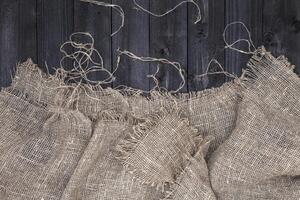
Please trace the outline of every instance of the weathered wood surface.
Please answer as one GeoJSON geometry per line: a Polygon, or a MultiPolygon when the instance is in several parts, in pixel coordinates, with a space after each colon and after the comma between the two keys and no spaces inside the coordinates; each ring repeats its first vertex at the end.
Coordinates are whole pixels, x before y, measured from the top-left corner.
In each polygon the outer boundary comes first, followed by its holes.
{"type": "MultiPolygon", "coordinates": [[[[111,13],[111,9],[106,7],[100,7],[96,5],[83,2],[79,1],[74,1],[74,32],[86,32],[90,33],[93,37],[95,41],[95,48],[101,53],[103,60],[104,65],[106,69],[112,70],[111,64],[112,60],[111,35],[111,26],[112,22],[111,13]]],[[[107,74],[99,72],[93,74],[89,74],[92,80],[102,80],[107,78],[107,74]]],[[[111,0],[105,0],[106,3],[111,3],[111,0]]],[[[88,41],[87,37],[80,39],[87,39],[84,41],[88,41]]]]}
{"type": "MultiPolygon", "coordinates": [[[[37,55],[37,63],[41,68],[45,69],[46,63],[49,68],[49,72],[53,72],[55,68],[59,67],[59,63],[61,56],[60,50],[60,46],[63,42],[67,40],[69,35],[73,32],[73,15],[74,17],[73,8],[73,0],[50,0],[52,1],[44,0],[36,0],[36,23],[37,43],[36,47],[37,55]]],[[[23,49],[19,52],[26,52],[28,49],[23,49]]],[[[19,4],[24,1],[18,0],[19,4]]]]}
{"type": "MultiPolygon", "coordinates": [[[[161,18],[151,16],[137,9],[131,0],[105,0],[105,2],[121,5],[125,13],[125,25],[119,33],[112,37],[109,35],[120,26],[121,19],[117,12],[108,7],[101,7],[76,0],[0,0],[0,86],[8,86],[17,63],[31,57],[44,70],[46,62],[51,72],[58,67],[61,56],[59,48],[72,32],[79,31],[90,32],[95,39],[95,46],[103,56],[105,68],[113,71],[116,67],[117,49],[128,50],[139,56],[148,56],[167,59],[179,62],[185,71],[186,86],[180,92],[200,90],[221,85],[228,78],[223,75],[210,75],[200,79],[196,76],[205,72],[211,59],[215,58],[231,73],[240,74],[249,57],[229,49],[225,50],[222,34],[226,24],[237,20],[245,23],[251,32],[252,40],[257,47],[263,45],[277,56],[284,54],[296,67],[296,71],[300,73],[300,58],[298,54],[300,50],[300,0],[195,0],[201,9],[202,21],[195,25],[194,22],[197,16],[197,11],[192,4],[184,4],[171,13],[161,18]]],[[[116,74],[117,80],[111,86],[125,85],[145,90],[151,89],[154,85],[146,75],[155,71],[156,63],[145,63],[122,56],[119,68],[116,74]]],[[[156,75],[161,85],[171,90],[176,88],[180,82],[180,78],[174,69],[167,65],[160,65],[161,71],[156,75]]],[[[155,13],[162,13],[178,4],[182,0],[137,0],[143,7],[155,13]]],[[[241,37],[246,38],[248,34],[238,25],[230,28],[226,35],[227,40],[231,42],[241,37]]],[[[94,78],[100,80],[105,76],[101,74],[94,74],[94,78]]],[[[213,71],[219,70],[217,66],[213,64],[209,68],[213,71]]],[[[244,48],[245,44],[239,47],[244,48]]]]}
{"type": "MultiPolygon", "coordinates": [[[[139,56],[149,56],[149,16],[141,12],[134,8],[134,4],[130,1],[118,0],[113,0],[112,4],[113,3],[121,6],[125,13],[125,22],[124,26],[119,33],[112,37],[112,43],[113,49],[112,53],[113,65],[114,70],[117,66],[116,60],[118,55],[117,49],[123,50],[127,50],[139,56]]],[[[132,87],[148,91],[150,86],[147,76],[149,73],[149,63],[146,63],[134,60],[122,54],[121,58],[120,63],[115,75],[117,80],[113,84],[114,87],[118,86],[123,85],[132,87]]],[[[119,14],[113,11],[112,20],[113,18],[113,31],[116,31],[121,23],[121,18],[119,14]]],[[[149,0],[139,0],[139,4],[140,4],[147,9],[149,9],[149,0]]]]}

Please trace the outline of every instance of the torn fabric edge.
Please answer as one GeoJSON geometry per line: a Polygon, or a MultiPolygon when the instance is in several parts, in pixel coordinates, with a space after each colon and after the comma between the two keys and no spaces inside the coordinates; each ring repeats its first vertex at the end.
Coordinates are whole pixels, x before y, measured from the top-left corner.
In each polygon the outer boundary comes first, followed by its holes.
{"type": "Polygon", "coordinates": [[[127,170],[131,173],[143,184],[154,186],[158,189],[162,189],[163,193],[169,186],[169,184],[173,184],[177,177],[189,162],[189,158],[196,152],[198,144],[202,141],[202,136],[198,132],[198,130],[190,126],[187,118],[181,115],[180,110],[175,108],[171,110],[163,109],[157,113],[150,115],[144,123],[140,123],[133,127],[132,132],[129,132],[125,138],[119,142],[116,148],[120,155],[118,157],[122,162],[127,170]],[[160,138],[158,142],[154,140],[160,138]]]}
{"type": "MultiPolygon", "coordinates": [[[[232,135],[232,140],[226,141],[223,145],[209,160],[209,165],[212,166],[211,171],[211,179],[213,184],[213,188],[221,199],[230,199],[237,197],[243,197],[243,189],[245,195],[243,199],[247,197],[253,199],[266,197],[270,198],[275,197],[285,199],[280,195],[273,193],[272,188],[267,188],[268,193],[262,189],[268,181],[264,182],[263,179],[267,179],[274,177],[278,178],[279,182],[285,178],[289,179],[289,175],[296,176],[300,173],[288,174],[288,168],[294,164],[297,166],[291,157],[282,162],[277,158],[271,157],[274,163],[262,159],[261,155],[281,155],[281,152],[285,152],[285,155],[296,155],[297,151],[288,140],[295,142],[295,138],[289,139],[289,133],[284,131],[289,130],[297,136],[299,131],[297,129],[299,122],[299,108],[300,104],[299,99],[300,80],[297,74],[293,72],[294,66],[283,56],[275,57],[263,47],[260,47],[249,60],[247,66],[248,66],[239,80],[244,90],[242,94],[244,99],[240,107],[240,114],[243,118],[239,116],[240,122],[238,122],[235,130],[232,135]],[[239,144],[247,138],[241,134],[233,136],[236,133],[242,133],[247,130],[248,131],[245,135],[249,136],[249,132],[254,132],[258,138],[263,137],[265,142],[260,141],[251,135],[244,144],[239,144]],[[271,166],[274,170],[264,169],[255,164],[260,161],[267,166],[271,166]],[[250,152],[254,152],[250,158],[247,157],[250,164],[248,167],[244,157],[247,153],[249,157],[250,152]],[[275,146],[271,146],[279,143],[285,148],[281,149],[275,146]],[[251,122],[254,118],[258,118],[258,123],[251,122]],[[239,130],[239,124],[247,124],[239,130]],[[240,149],[240,151],[232,153],[231,149],[235,150],[240,149]],[[280,127],[283,129],[278,131],[275,127],[280,127]],[[275,141],[271,140],[273,136],[277,139],[275,141]],[[223,179],[217,175],[225,175],[223,179]],[[251,146],[244,148],[250,142],[251,146]],[[259,181],[262,186],[256,186],[259,181]],[[248,184],[254,184],[252,189],[248,184]],[[271,148],[280,150],[276,152],[271,148]],[[260,142],[260,145],[255,146],[255,144],[260,142]],[[255,167],[248,171],[247,168],[251,169],[251,166],[255,167]],[[255,152],[255,148],[261,150],[255,152]],[[258,158],[258,160],[253,160],[251,158],[258,158]],[[264,122],[269,120],[273,123],[264,122]],[[231,157],[238,154],[241,156],[231,157]],[[281,169],[279,163],[283,164],[281,169]],[[246,187],[242,188],[245,182],[246,187]],[[229,153],[225,156],[229,148],[229,153]],[[287,153],[290,149],[292,153],[287,153]],[[244,164],[246,167],[241,169],[244,164]],[[275,165],[276,161],[279,166],[275,165]],[[277,174],[273,174],[275,170],[277,174]],[[281,175],[285,177],[281,179],[281,175]],[[271,126],[267,127],[269,123],[271,126]],[[236,180],[240,182],[233,182],[236,180]]],[[[293,187],[292,181],[285,188],[293,187]]]]}
{"type": "MultiPolygon", "coordinates": [[[[70,109],[77,109],[88,115],[95,115],[95,113],[101,112],[103,109],[102,105],[108,106],[116,103],[109,101],[103,101],[102,96],[115,97],[114,99],[118,101],[118,109],[124,110],[121,112],[129,112],[133,110],[134,103],[136,103],[135,98],[143,97],[145,102],[150,102],[155,105],[162,107],[168,106],[167,104],[171,102],[173,105],[168,107],[186,104],[190,100],[213,94],[233,84],[237,85],[237,80],[235,79],[222,85],[221,87],[208,89],[203,91],[184,93],[173,94],[165,91],[162,92],[156,91],[151,92],[149,96],[142,96],[143,92],[137,89],[127,88],[120,90],[116,90],[109,87],[104,89],[98,86],[94,87],[93,85],[77,83],[79,84],[67,84],[63,82],[67,77],[66,75],[57,70],[54,75],[44,73],[35,65],[30,58],[26,62],[18,64],[17,67],[15,77],[10,87],[3,89],[25,99],[29,100],[46,108],[57,107],[66,107],[66,101],[70,109]],[[131,105],[122,97],[130,97],[131,105]]],[[[140,110],[137,112],[132,112],[133,116],[136,113],[141,113],[141,115],[136,115],[137,119],[148,112],[149,108],[146,110],[140,110]]]]}
{"type": "MultiPolygon", "coordinates": [[[[22,98],[29,99],[46,107],[53,106],[62,106],[58,103],[60,100],[53,101],[53,96],[48,95],[55,93],[60,90],[64,91],[62,97],[68,99],[72,98],[72,109],[78,109],[77,105],[79,97],[80,91],[86,94],[88,90],[92,101],[98,102],[103,94],[115,93],[121,98],[125,96],[140,96],[141,94],[137,89],[136,92],[123,90],[119,91],[112,89],[93,88],[85,85],[66,85],[61,77],[50,75],[46,75],[39,70],[36,65],[33,64],[31,60],[27,63],[18,65],[19,69],[25,68],[31,66],[22,72],[17,69],[17,73],[12,85],[9,89],[4,89],[8,91],[13,89],[20,92],[20,94],[16,93],[12,93],[22,98]],[[25,79],[19,79],[22,75],[22,73],[27,73],[31,75],[25,79]],[[33,90],[30,90],[33,85],[29,81],[35,81],[38,87],[33,90]],[[89,87],[89,90],[85,89],[89,87]]],[[[286,74],[290,78],[298,80],[298,76],[293,71],[293,66],[289,64],[286,58],[282,57],[275,58],[262,47],[256,53],[248,62],[248,68],[240,78],[234,81],[241,85],[246,89],[255,88],[255,84],[258,79],[267,80],[269,77],[267,72],[274,70],[279,77],[286,78],[286,74]],[[290,70],[282,74],[282,67],[290,70]],[[263,59],[262,66],[257,67],[257,64],[263,59]],[[276,65],[270,65],[271,61],[277,63],[276,65]]],[[[175,102],[179,99],[179,101],[187,101],[193,98],[208,95],[220,89],[228,83],[226,83],[219,88],[210,89],[199,92],[194,92],[183,94],[174,95],[167,92],[161,92],[155,91],[150,97],[146,97],[147,100],[152,101],[158,97],[167,97],[175,102]]],[[[299,116],[299,108],[300,108],[298,99],[294,99],[294,109],[287,108],[286,112],[290,112],[299,116]]],[[[117,115],[119,120],[123,117],[122,112],[118,113],[112,113],[107,111],[102,113],[105,117],[102,118],[112,117],[117,115]]],[[[299,93],[299,84],[297,81],[293,81],[291,88],[294,92],[299,93]]],[[[124,112],[130,112],[130,105],[127,105],[129,111],[124,112]]],[[[141,139],[143,134],[136,136],[142,136],[138,139],[141,139]]],[[[95,112],[99,112],[96,109],[95,112]]],[[[174,179],[170,181],[174,181],[174,179]]]]}
{"type": "MultiPolygon", "coordinates": [[[[63,102],[70,101],[72,105],[67,107],[70,109],[77,109],[86,115],[85,104],[81,109],[79,105],[82,97],[82,95],[91,101],[86,105],[87,107],[91,103],[101,104],[106,106],[104,110],[101,106],[97,109],[91,110],[92,113],[97,113],[97,115],[93,118],[108,119],[126,120],[127,114],[132,115],[136,115],[129,109],[133,107],[123,98],[125,97],[129,97],[133,98],[142,96],[142,92],[138,90],[115,90],[110,88],[104,89],[83,84],[78,84],[68,85],[64,83],[65,76],[51,75],[43,73],[30,59],[26,62],[18,65],[16,76],[11,87],[6,90],[11,91],[11,89],[21,92],[20,93],[19,97],[29,99],[41,105],[48,109],[55,109],[58,107],[64,107],[63,102]],[[117,96],[121,103],[116,107],[109,108],[106,101],[102,102],[102,97],[112,95],[117,96]],[[34,84],[33,84],[29,81],[34,81],[34,84]],[[52,98],[57,96],[60,98],[52,98]]],[[[177,114],[181,120],[179,122],[186,123],[186,126],[189,126],[189,121],[187,117],[183,117],[182,104],[186,104],[190,100],[212,95],[216,92],[224,90],[224,87],[230,86],[235,80],[225,84],[219,88],[215,88],[197,92],[193,92],[182,94],[173,94],[166,92],[153,91],[148,97],[142,97],[147,101],[151,102],[161,108],[171,109],[177,107],[177,114]]],[[[167,112],[162,111],[160,117],[155,118],[156,113],[140,114],[144,117],[145,123],[138,124],[135,128],[142,130],[145,125],[149,127],[159,122],[167,112]]],[[[174,175],[175,177],[181,173],[196,150],[194,147],[189,153],[180,155],[181,165],[170,174],[174,175]]],[[[166,181],[164,180],[159,182],[149,181],[150,184],[163,188],[165,183],[172,184],[177,180],[173,177],[166,181]]],[[[191,132],[198,136],[200,136],[196,129],[191,128],[191,132]]],[[[143,130],[133,137],[144,135],[143,134],[143,130]]],[[[89,108],[94,108],[94,106],[89,108]]]]}
{"type": "MultiPolygon", "coordinates": [[[[300,96],[300,79],[298,75],[293,71],[295,66],[291,64],[285,56],[280,56],[276,58],[262,46],[256,50],[255,54],[250,58],[247,64],[247,67],[239,79],[239,83],[244,90],[242,94],[250,97],[252,101],[256,101],[256,98],[252,98],[256,96],[264,97],[263,99],[265,104],[272,104],[276,108],[282,111],[283,113],[300,117],[300,101],[295,97],[300,96]],[[268,90],[272,91],[276,91],[276,95],[278,95],[278,97],[274,96],[268,96],[265,91],[267,86],[274,86],[268,90]],[[279,97],[285,94],[292,94],[288,99],[279,97]],[[282,100],[279,102],[274,101],[277,98],[282,100]]],[[[257,104],[261,104],[263,102],[256,102],[257,104]]]]}

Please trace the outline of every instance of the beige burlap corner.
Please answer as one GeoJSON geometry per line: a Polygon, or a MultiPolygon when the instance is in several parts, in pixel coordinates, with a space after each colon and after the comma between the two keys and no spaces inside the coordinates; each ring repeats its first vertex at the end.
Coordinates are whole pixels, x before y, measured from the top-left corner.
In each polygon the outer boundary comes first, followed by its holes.
{"type": "Polygon", "coordinates": [[[300,162],[300,148],[299,144],[300,140],[299,134],[300,128],[300,100],[300,84],[298,76],[293,72],[293,68],[283,57],[275,58],[268,52],[264,48],[260,48],[250,60],[248,64],[248,69],[240,81],[245,88],[243,95],[243,100],[239,107],[237,122],[236,126],[229,138],[213,153],[209,161],[210,176],[213,189],[219,199],[298,199],[300,196],[300,184],[299,180],[300,170],[299,166],[300,162]]]}
{"type": "Polygon", "coordinates": [[[64,79],[63,74],[48,75],[41,71],[36,64],[34,64],[32,60],[28,59],[27,61],[18,64],[16,70],[14,78],[13,78],[11,86],[7,88],[4,88],[4,90],[16,92],[18,93],[17,95],[27,99],[27,101],[36,103],[41,106],[47,107],[48,109],[52,107],[57,108],[57,106],[65,102],[66,100],[66,96],[69,91],[68,87],[64,83],[63,79],[64,79]]]}
{"type": "Polygon", "coordinates": [[[138,124],[129,132],[124,139],[120,141],[116,147],[120,154],[119,158],[123,163],[125,167],[129,171],[136,177],[141,184],[148,184],[164,191],[174,182],[179,174],[180,174],[187,164],[190,156],[196,152],[198,144],[202,140],[202,136],[198,134],[197,130],[190,126],[188,120],[181,115],[180,111],[175,108],[171,110],[162,110],[148,117],[146,121],[138,124]]]}

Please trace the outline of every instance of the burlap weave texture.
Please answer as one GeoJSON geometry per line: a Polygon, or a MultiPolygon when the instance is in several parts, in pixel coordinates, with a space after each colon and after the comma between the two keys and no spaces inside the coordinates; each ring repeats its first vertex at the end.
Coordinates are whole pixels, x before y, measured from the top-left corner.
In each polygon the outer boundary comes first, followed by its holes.
{"type": "Polygon", "coordinates": [[[30,60],[18,65],[15,77],[10,87],[2,89],[0,93],[0,199],[7,200],[23,199],[28,200],[156,200],[169,199],[177,200],[236,199],[300,199],[300,148],[299,144],[300,116],[300,85],[299,78],[293,71],[293,66],[282,56],[275,58],[261,46],[249,60],[247,68],[241,77],[225,84],[220,87],[192,93],[174,95],[167,92],[152,91],[147,97],[139,91],[132,92],[81,84],[80,85],[65,83],[63,74],[49,75],[44,73],[30,60]]]}

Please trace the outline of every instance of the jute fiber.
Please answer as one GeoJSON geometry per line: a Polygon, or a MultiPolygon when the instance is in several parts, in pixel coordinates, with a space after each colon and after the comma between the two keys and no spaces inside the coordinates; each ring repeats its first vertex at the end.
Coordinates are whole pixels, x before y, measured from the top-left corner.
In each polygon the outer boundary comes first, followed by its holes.
{"type": "Polygon", "coordinates": [[[18,65],[12,85],[0,91],[0,152],[0,199],[7,200],[155,200],[169,199],[178,200],[238,199],[300,199],[300,156],[299,137],[300,123],[299,78],[293,71],[293,67],[283,56],[275,58],[262,47],[256,50],[242,76],[220,87],[203,91],[176,95],[167,92],[153,91],[145,96],[141,91],[128,89],[119,90],[86,84],[66,83],[67,74],[57,71],[54,76],[44,73],[30,60],[18,65]]]}
{"type": "Polygon", "coordinates": [[[98,199],[132,199],[136,200],[151,199],[159,199],[160,192],[155,189],[155,188],[144,185],[135,180],[134,176],[126,171],[121,163],[116,159],[117,153],[115,149],[118,142],[128,130],[131,126],[126,121],[119,119],[115,114],[114,117],[105,117],[97,122],[95,126],[92,138],[81,159],[78,164],[76,169],[67,187],[66,188],[62,199],[74,200],[81,199],[87,200],[98,199]]]}
{"type": "Polygon", "coordinates": [[[197,128],[199,132],[203,134],[203,137],[210,137],[210,144],[208,154],[208,156],[215,150],[217,149],[219,145],[223,143],[231,133],[234,128],[237,115],[238,107],[239,103],[241,100],[241,93],[242,87],[237,83],[238,79],[224,84],[220,87],[194,93],[192,93],[188,101],[187,110],[190,122],[193,126],[197,128]]]}
{"type": "Polygon", "coordinates": [[[300,153],[299,138],[300,124],[300,106],[300,84],[298,76],[293,72],[293,68],[284,57],[275,58],[263,48],[259,48],[248,64],[248,69],[240,80],[245,89],[243,93],[243,100],[239,107],[237,122],[235,128],[229,137],[212,155],[209,161],[210,176],[213,189],[219,199],[299,199],[300,195],[299,175],[300,153]]]}
{"type": "Polygon", "coordinates": [[[53,90],[52,81],[39,75],[40,72],[30,60],[18,66],[12,86],[1,91],[1,115],[0,119],[2,123],[1,130],[1,146],[0,177],[1,199],[13,200],[17,199],[28,200],[34,199],[55,200],[60,198],[84,150],[90,139],[91,133],[91,121],[78,111],[69,109],[61,104],[68,102],[64,95],[60,92],[53,93],[52,97],[40,93],[50,94],[53,90]],[[30,84],[31,80],[35,84],[30,84]]]}
{"type": "Polygon", "coordinates": [[[173,184],[168,195],[163,199],[186,200],[193,200],[204,199],[211,200],[216,199],[215,195],[211,187],[209,177],[208,169],[204,158],[206,153],[207,153],[210,142],[210,140],[203,140],[199,147],[197,151],[189,160],[189,162],[182,172],[178,177],[175,184],[173,184]]]}

